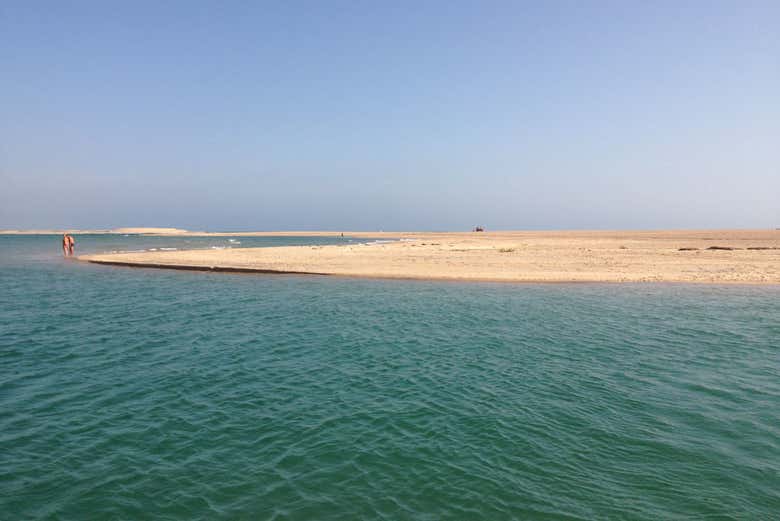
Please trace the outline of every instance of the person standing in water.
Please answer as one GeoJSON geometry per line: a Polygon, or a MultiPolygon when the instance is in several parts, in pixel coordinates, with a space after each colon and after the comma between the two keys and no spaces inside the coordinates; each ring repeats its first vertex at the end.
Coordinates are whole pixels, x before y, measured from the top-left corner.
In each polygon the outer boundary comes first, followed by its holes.
{"type": "Polygon", "coordinates": [[[67,257],[67,256],[71,256],[74,254],[75,244],[75,240],[70,234],[64,233],[62,240],[62,245],[63,255],[67,257]]]}

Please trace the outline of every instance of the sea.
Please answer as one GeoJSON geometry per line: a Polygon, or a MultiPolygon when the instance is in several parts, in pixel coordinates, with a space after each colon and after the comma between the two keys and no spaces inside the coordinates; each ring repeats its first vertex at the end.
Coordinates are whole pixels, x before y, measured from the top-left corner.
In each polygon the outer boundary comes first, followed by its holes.
{"type": "MultiPolygon", "coordinates": [[[[506,520],[780,520],[780,286],[652,284],[498,284],[355,279],[320,276],[206,273],[91,265],[61,257],[59,236],[0,236],[0,520],[108,520],[256,520],[506,520]]],[[[77,235],[77,253],[195,248],[232,248],[361,242],[352,238],[168,237],[77,235]]]]}

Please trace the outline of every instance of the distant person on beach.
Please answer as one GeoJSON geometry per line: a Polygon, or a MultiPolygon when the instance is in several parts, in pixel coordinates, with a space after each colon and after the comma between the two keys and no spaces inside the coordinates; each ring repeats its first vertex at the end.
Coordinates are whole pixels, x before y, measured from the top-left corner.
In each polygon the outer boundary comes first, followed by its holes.
{"type": "Polygon", "coordinates": [[[73,256],[74,255],[75,245],[75,240],[72,235],[68,235],[68,245],[69,255],[73,256]]]}

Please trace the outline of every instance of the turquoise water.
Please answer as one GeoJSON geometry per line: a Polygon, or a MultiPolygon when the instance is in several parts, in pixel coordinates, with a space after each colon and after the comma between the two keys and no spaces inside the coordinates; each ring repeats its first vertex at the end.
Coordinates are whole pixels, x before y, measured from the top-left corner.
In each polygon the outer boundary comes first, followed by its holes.
{"type": "MultiPolygon", "coordinates": [[[[778,519],[780,510],[780,288],[749,286],[624,285],[506,285],[357,280],[310,276],[234,275],[104,267],[61,260],[58,237],[0,237],[0,519],[564,519],[778,519]]],[[[77,237],[81,252],[180,246],[179,238],[77,237]]],[[[241,238],[240,247],[340,240],[241,238]]],[[[225,246],[224,239],[205,238],[197,247],[225,246]]]]}

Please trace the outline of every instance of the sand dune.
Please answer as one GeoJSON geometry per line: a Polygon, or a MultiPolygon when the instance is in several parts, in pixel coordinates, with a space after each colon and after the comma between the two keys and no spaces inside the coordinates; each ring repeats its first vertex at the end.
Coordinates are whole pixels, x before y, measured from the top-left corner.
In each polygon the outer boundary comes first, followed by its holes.
{"type": "Polygon", "coordinates": [[[780,231],[701,231],[577,232],[407,233],[381,234],[402,239],[392,242],[327,246],[309,246],[156,252],[81,256],[80,260],[103,263],[190,269],[286,272],[386,278],[411,278],[449,280],[553,282],[575,281],[625,282],[769,283],[780,284],[780,231]]]}

